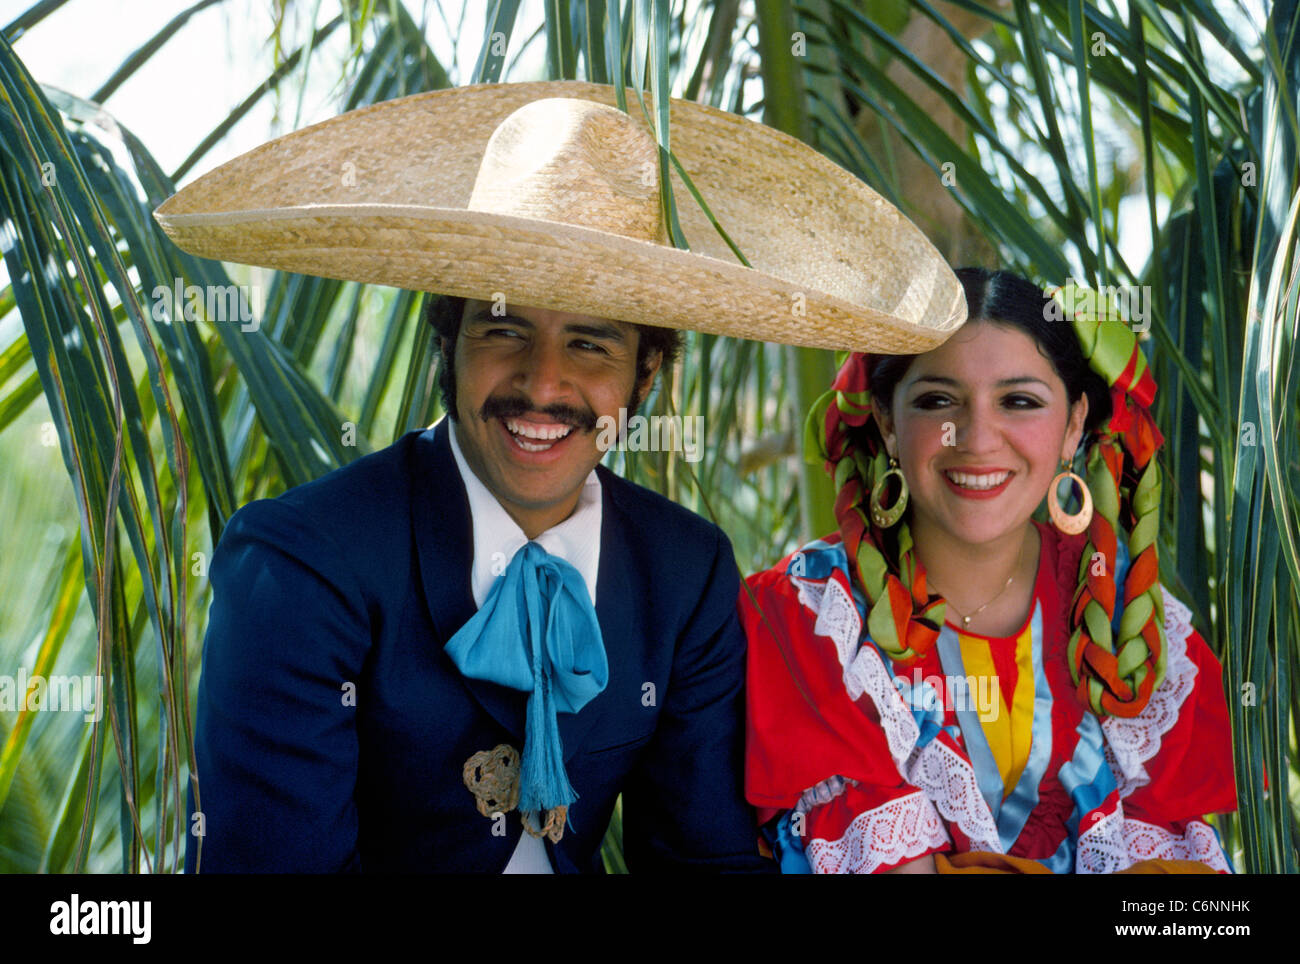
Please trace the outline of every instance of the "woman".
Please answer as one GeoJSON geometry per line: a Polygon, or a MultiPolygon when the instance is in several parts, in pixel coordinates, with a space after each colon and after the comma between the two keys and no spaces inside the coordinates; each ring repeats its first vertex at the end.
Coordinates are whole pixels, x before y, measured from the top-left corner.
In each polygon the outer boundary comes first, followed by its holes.
{"type": "Polygon", "coordinates": [[[748,579],[740,609],[749,640],[746,790],[774,854],[787,872],[993,872],[1231,871],[1216,834],[1202,816],[1236,809],[1229,729],[1219,663],[1190,623],[1190,612],[1159,585],[1156,551],[1160,482],[1153,455],[1163,440],[1147,412],[1156,388],[1134,337],[1123,322],[1068,316],[1057,299],[1012,274],[961,270],[970,320],[942,347],[920,356],[850,356],[809,420],[809,435],[836,481],[838,531],[748,579]],[[1081,510],[1070,517],[1057,505],[1057,487],[1082,442],[1088,442],[1081,510]],[[1030,518],[1047,495],[1052,526],[1030,518]]]}

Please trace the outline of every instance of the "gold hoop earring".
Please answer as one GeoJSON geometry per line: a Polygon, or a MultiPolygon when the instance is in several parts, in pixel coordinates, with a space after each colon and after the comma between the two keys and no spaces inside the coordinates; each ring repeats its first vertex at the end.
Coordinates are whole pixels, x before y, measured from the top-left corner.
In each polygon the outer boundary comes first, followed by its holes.
{"type": "Polygon", "coordinates": [[[1061,458],[1062,469],[1051,482],[1047,496],[1047,505],[1052,522],[1059,531],[1068,535],[1080,534],[1089,527],[1093,513],[1093,502],[1091,492],[1084,479],[1068,469],[1066,459],[1061,458]],[[1076,515],[1067,515],[1057,502],[1057,493],[1060,482],[1066,478],[1073,480],[1080,490],[1082,503],[1080,510],[1076,515]]]}
{"type": "Polygon", "coordinates": [[[892,528],[901,518],[907,506],[909,495],[908,485],[896,459],[891,456],[889,468],[876,483],[871,494],[870,505],[872,520],[880,528],[892,528]],[[895,505],[887,509],[881,506],[879,500],[891,475],[897,475],[900,483],[900,493],[895,505]]]}

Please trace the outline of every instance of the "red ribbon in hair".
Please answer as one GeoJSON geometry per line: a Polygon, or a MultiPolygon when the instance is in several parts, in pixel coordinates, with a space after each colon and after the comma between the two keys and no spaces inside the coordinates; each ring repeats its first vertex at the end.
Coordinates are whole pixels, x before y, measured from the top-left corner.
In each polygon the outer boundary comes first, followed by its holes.
{"type": "Polygon", "coordinates": [[[1141,378],[1134,378],[1139,350],[1136,345],[1122,374],[1111,387],[1112,415],[1107,427],[1111,433],[1122,436],[1125,444],[1139,466],[1145,465],[1165,440],[1148,410],[1155,397],[1156,386],[1149,366],[1145,367],[1141,378]]]}

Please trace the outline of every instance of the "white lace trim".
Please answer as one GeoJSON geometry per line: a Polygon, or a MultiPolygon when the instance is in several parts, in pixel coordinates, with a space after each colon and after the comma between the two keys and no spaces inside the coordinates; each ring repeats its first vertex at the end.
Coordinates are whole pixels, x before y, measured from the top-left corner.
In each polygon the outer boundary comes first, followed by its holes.
{"type": "Polygon", "coordinates": [[[918,751],[916,745],[920,732],[915,718],[887,672],[876,647],[863,645],[844,674],[844,682],[851,698],[855,700],[865,693],[876,707],[891,755],[900,774],[906,782],[923,790],[945,818],[954,823],[972,841],[972,848],[999,853],[1003,850],[991,811],[979,790],[978,783],[971,765],[950,747],[936,738],[918,751]]]}
{"type": "MultiPolygon", "coordinates": [[[[918,725],[874,646],[860,645],[861,619],[850,595],[836,580],[810,580],[791,576],[800,602],[817,616],[813,633],[827,637],[835,644],[847,693],[855,702],[864,694],[870,697],[878,712],[892,758],[905,781],[921,789],[935,811],[969,837],[972,850],[1003,853],[996,825],[970,764],[937,738],[917,752],[918,725]]],[[[1159,752],[1163,735],[1172,728],[1194,686],[1198,668],[1187,655],[1187,641],[1193,629],[1190,610],[1162,586],[1167,654],[1165,678],[1137,718],[1104,718],[1105,754],[1122,799],[1151,780],[1144,764],[1159,752]]],[[[1144,859],[1191,859],[1225,872],[1231,869],[1212,829],[1201,821],[1190,821],[1183,837],[1141,821],[1124,819],[1122,807],[1100,819],[1077,837],[1076,870],[1080,873],[1114,873],[1144,859]]],[[[858,816],[840,841],[810,841],[808,852],[816,872],[844,872],[817,866],[880,866],[903,858],[874,857],[862,849],[864,836],[903,819],[902,811],[888,811],[900,801],[858,816]]],[[[844,790],[821,784],[829,792],[828,801],[844,790]]],[[[901,856],[912,856],[927,848],[923,847],[901,856]]]]}
{"type": "Polygon", "coordinates": [[[836,643],[838,657],[842,667],[847,666],[859,648],[861,632],[861,619],[851,595],[840,582],[828,578],[813,632],[831,639],[836,643]]]}
{"type": "Polygon", "coordinates": [[[1101,817],[1078,836],[1076,854],[1075,869],[1078,874],[1110,874],[1126,868],[1133,862],[1130,858],[1124,840],[1123,828],[1124,822],[1122,806],[1115,811],[1101,817]]]}
{"type": "Polygon", "coordinates": [[[1130,856],[1133,862],[1150,859],[1177,859],[1199,861],[1217,871],[1230,872],[1231,868],[1212,828],[1202,821],[1189,821],[1182,836],[1139,820],[1125,819],[1123,829],[1124,839],[1130,856]]]}
{"type": "Polygon", "coordinates": [[[1180,836],[1166,829],[1138,820],[1125,818],[1121,807],[1097,821],[1089,830],[1079,836],[1076,858],[1077,873],[1102,874],[1116,873],[1141,861],[1153,859],[1198,861],[1217,871],[1230,872],[1231,868],[1212,828],[1202,821],[1189,821],[1184,834],[1180,836]]]}
{"type": "Polygon", "coordinates": [[[798,602],[815,614],[819,614],[822,600],[825,589],[825,581],[806,579],[789,573],[788,577],[792,585],[796,588],[798,595],[798,602]]]}
{"type": "Polygon", "coordinates": [[[843,673],[843,681],[850,699],[856,702],[864,693],[870,697],[879,715],[890,753],[901,774],[905,772],[905,765],[920,736],[920,730],[912,713],[895,686],[875,645],[863,645],[843,673]]]}
{"type": "Polygon", "coordinates": [[[894,866],[950,842],[939,815],[924,793],[919,791],[890,801],[857,816],[839,839],[832,841],[813,837],[805,851],[814,874],[868,874],[883,866],[894,866]]]}
{"type": "Polygon", "coordinates": [[[997,853],[1004,852],[991,810],[981,794],[971,765],[945,744],[935,738],[915,755],[903,772],[906,782],[923,789],[945,819],[954,824],[970,839],[970,850],[997,853]]]}
{"type": "Polygon", "coordinates": [[[1187,641],[1192,631],[1191,611],[1162,586],[1165,616],[1164,629],[1168,648],[1165,679],[1153,692],[1147,705],[1138,716],[1131,718],[1108,717],[1101,722],[1105,737],[1105,756],[1114,776],[1121,799],[1151,780],[1143,764],[1159,753],[1162,737],[1176,724],[1182,706],[1194,688],[1197,667],[1187,655],[1187,641]]]}
{"type": "Polygon", "coordinates": [[[953,823],[970,839],[972,848],[1001,854],[1003,850],[992,813],[980,792],[972,766],[959,755],[936,738],[919,751],[915,749],[921,730],[874,645],[859,645],[862,621],[850,596],[838,582],[829,578],[824,585],[790,576],[798,588],[801,601],[818,616],[813,632],[833,640],[842,666],[843,680],[849,698],[856,702],[864,693],[871,698],[879,716],[891,756],[903,780],[923,790],[943,817],[953,823]]]}

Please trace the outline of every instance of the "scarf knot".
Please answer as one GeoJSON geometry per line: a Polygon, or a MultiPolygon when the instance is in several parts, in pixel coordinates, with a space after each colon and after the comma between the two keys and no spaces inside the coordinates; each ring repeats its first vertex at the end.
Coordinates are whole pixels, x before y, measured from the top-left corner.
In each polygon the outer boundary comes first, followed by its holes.
{"type": "Polygon", "coordinates": [[[570,805],[578,797],[568,780],[556,714],[576,713],[608,685],[608,663],[598,620],[583,577],[574,566],[531,541],[520,549],[493,585],[478,612],[448,640],[445,650],[464,676],[494,682],[529,694],[526,709],[525,744],[521,759],[519,808],[523,811],[543,811],[570,805]]]}

